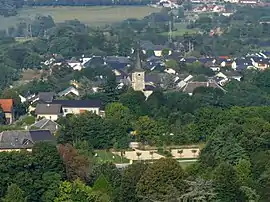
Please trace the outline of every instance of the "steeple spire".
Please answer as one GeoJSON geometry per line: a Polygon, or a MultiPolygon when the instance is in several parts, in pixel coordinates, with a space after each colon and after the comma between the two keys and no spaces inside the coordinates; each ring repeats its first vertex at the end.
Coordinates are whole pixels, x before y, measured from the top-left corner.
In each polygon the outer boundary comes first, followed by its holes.
{"type": "Polygon", "coordinates": [[[142,67],[140,56],[140,50],[141,49],[137,48],[136,53],[136,58],[134,70],[137,71],[144,71],[142,67]]]}

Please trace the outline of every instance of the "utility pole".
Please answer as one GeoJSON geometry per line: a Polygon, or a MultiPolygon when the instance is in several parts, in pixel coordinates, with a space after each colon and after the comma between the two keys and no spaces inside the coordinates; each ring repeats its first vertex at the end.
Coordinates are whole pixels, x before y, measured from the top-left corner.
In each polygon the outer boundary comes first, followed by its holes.
{"type": "Polygon", "coordinates": [[[171,43],[172,41],[172,23],[170,19],[169,23],[169,27],[168,38],[168,42],[171,43]]]}

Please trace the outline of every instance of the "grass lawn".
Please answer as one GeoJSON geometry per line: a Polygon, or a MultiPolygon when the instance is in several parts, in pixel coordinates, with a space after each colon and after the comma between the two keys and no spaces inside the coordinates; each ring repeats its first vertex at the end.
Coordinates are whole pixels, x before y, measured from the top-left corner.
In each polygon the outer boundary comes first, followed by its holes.
{"type": "Polygon", "coordinates": [[[183,169],[184,169],[191,165],[195,163],[196,162],[181,162],[180,164],[183,169]]]}
{"type": "Polygon", "coordinates": [[[147,6],[104,6],[82,7],[62,7],[40,7],[24,8],[20,10],[17,16],[7,17],[7,18],[0,16],[0,21],[1,29],[6,28],[13,26],[22,21],[26,21],[33,18],[37,15],[51,15],[57,24],[58,23],[67,20],[77,19],[86,24],[96,26],[100,26],[113,23],[122,21],[129,18],[136,18],[140,19],[154,12],[158,12],[160,9],[147,6]]]}
{"type": "Polygon", "coordinates": [[[96,150],[95,152],[99,156],[95,157],[98,161],[103,162],[121,163],[129,163],[129,160],[125,158],[122,158],[121,160],[121,156],[119,156],[110,152],[103,150],[96,150]],[[115,158],[112,157],[114,156],[115,158]]]}
{"type": "MultiPolygon", "coordinates": [[[[172,32],[172,37],[181,36],[183,36],[185,33],[190,34],[196,33],[199,30],[197,29],[188,29],[186,28],[186,24],[184,23],[175,23],[174,26],[177,30],[172,32]]],[[[168,36],[168,32],[163,32],[165,33],[161,33],[163,34],[161,35],[168,36]]]]}

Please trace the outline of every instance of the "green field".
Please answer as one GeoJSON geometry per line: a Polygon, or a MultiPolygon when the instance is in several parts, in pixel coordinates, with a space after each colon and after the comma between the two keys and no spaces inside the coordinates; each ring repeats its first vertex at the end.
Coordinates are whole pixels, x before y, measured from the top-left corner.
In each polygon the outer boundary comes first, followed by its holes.
{"type": "Polygon", "coordinates": [[[145,6],[97,6],[93,7],[42,7],[24,8],[20,10],[17,16],[7,17],[7,18],[0,16],[0,23],[1,29],[4,29],[13,26],[22,21],[29,21],[27,20],[32,19],[37,15],[46,15],[44,16],[50,15],[54,18],[55,22],[62,22],[68,20],[77,19],[84,23],[88,25],[92,25],[96,26],[114,23],[130,18],[135,18],[140,19],[154,12],[157,12],[161,9],[145,6]]]}
{"type": "MultiPolygon", "coordinates": [[[[187,33],[188,34],[192,34],[198,32],[198,29],[187,29],[186,26],[188,24],[182,23],[175,23],[174,26],[174,28],[178,29],[177,30],[172,32],[172,37],[181,36],[182,36],[187,33]]],[[[161,35],[168,36],[168,32],[163,32],[165,33],[161,33],[163,34],[161,35]]]]}

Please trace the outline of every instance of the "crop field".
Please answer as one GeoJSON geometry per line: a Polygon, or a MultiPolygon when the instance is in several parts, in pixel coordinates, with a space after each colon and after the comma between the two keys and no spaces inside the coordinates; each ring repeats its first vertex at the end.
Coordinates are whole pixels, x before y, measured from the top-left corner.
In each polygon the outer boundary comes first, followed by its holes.
{"type": "Polygon", "coordinates": [[[3,29],[13,26],[20,22],[25,21],[32,19],[37,15],[51,15],[57,23],[67,20],[77,19],[82,22],[88,25],[100,26],[113,23],[122,21],[129,18],[135,18],[140,19],[154,12],[157,12],[161,9],[145,6],[95,6],[91,7],[40,7],[24,8],[19,11],[18,15],[10,17],[5,18],[5,17],[0,16],[0,27],[3,29]]]}

